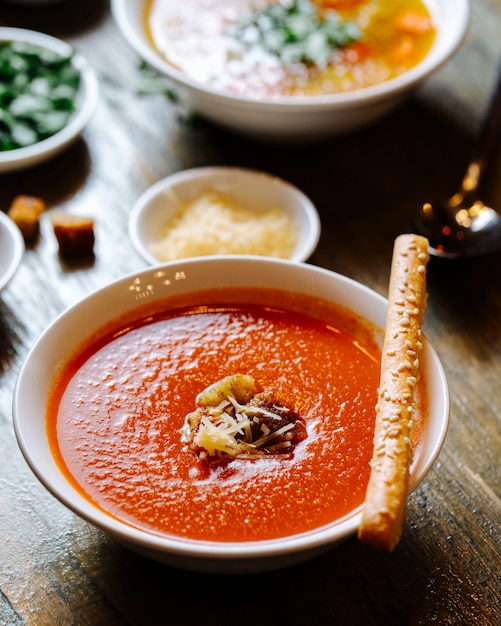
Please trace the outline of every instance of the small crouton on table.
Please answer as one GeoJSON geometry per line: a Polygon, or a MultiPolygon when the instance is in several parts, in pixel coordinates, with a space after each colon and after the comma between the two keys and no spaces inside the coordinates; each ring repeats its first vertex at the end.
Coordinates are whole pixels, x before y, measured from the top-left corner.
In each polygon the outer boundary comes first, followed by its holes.
{"type": "Polygon", "coordinates": [[[25,241],[29,243],[34,240],[39,231],[40,216],[46,208],[45,201],[38,197],[26,195],[18,195],[13,200],[8,210],[8,215],[18,227],[22,234],[25,241]]]}
{"type": "Polygon", "coordinates": [[[95,240],[94,227],[94,221],[92,218],[62,213],[55,213],[51,217],[54,233],[58,243],[60,256],[64,258],[70,258],[83,256],[87,256],[93,254],[95,240]]]}

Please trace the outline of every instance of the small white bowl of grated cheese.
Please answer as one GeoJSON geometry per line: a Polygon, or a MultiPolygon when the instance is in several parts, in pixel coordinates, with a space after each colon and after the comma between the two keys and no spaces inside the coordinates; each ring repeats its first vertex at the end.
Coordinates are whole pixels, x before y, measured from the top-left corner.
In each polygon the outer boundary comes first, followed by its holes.
{"type": "Polygon", "coordinates": [[[135,203],[129,221],[129,234],[134,247],[147,262],[154,265],[191,257],[236,254],[267,256],[301,262],[306,261],[316,248],[320,234],[320,220],[314,205],[300,190],[284,180],[263,172],[235,167],[212,166],[184,170],[161,180],[148,189],[135,203]]]}

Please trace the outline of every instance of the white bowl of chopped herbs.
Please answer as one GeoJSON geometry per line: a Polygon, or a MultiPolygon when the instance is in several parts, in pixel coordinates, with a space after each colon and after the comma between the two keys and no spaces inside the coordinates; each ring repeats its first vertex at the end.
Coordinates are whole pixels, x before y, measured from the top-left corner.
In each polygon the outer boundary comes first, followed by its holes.
{"type": "Polygon", "coordinates": [[[65,42],[40,32],[16,28],[0,27],[0,173],[10,172],[35,165],[59,153],[77,138],[95,111],[98,97],[98,81],[92,69],[84,58],[65,42]]]}
{"type": "Polygon", "coordinates": [[[420,84],[443,65],[455,52],[461,43],[469,21],[469,0],[352,0],[348,3],[328,0],[242,0],[230,3],[224,0],[136,0],[111,0],[113,16],[125,38],[143,60],[170,80],[179,97],[178,103],[223,127],[257,139],[314,140],[353,131],[376,121],[393,110],[420,84]]]}

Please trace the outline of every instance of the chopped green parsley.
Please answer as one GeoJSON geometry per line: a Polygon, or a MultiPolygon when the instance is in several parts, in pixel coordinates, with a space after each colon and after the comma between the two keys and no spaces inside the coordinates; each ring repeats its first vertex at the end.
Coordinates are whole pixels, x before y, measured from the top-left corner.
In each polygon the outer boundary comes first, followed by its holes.
{"type": "Polygon", "coordinates": [[[72,55],[64,56],[38,46],[22,42],[0,42],[0,151],[12,150],[34,144],[55,134],[66,126],[76,107],[75,103],[81,77],[79,70],[72,65],[72,55]]]}
{"type": "Polygon", "coordinates": [[[233,35],[243,43],[250,46],[259,45],[268,52],[277,56],[284,63],[300,62],[325,67],[335,49],[344,47],[359,40],[361,36],[360,30],[354,23],[342,21],[337,12],[330,11],[320,14],[317,7],[309,0],[283,0],[283,3],[275,3],[254,11],[238,23],[233,35]]]}

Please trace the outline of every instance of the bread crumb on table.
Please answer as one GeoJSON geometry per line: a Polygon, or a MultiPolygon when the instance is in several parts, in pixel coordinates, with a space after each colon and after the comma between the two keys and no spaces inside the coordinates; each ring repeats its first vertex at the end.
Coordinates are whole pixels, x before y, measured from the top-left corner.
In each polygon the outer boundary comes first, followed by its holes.
{"type": "Polygon", "coordinates": [[[95,240],[94,227],[94,220],[89,217],[65,214],[66,213],[54,213],[51,217],[54,233],[58,243],[60,257],[67,258],[89,255],[93,253],[95,240]]]}
{"type": "Polygon", "coordinates": [[[18,195],[13,200],[9,208],[7,213],[17,226],[21,232],[26,242],[30,242],[34,240],[39,231],[40,219],[40,215],[46,210],[46,203],[40,198],[35,196],[23,195],[18,195]]]}

